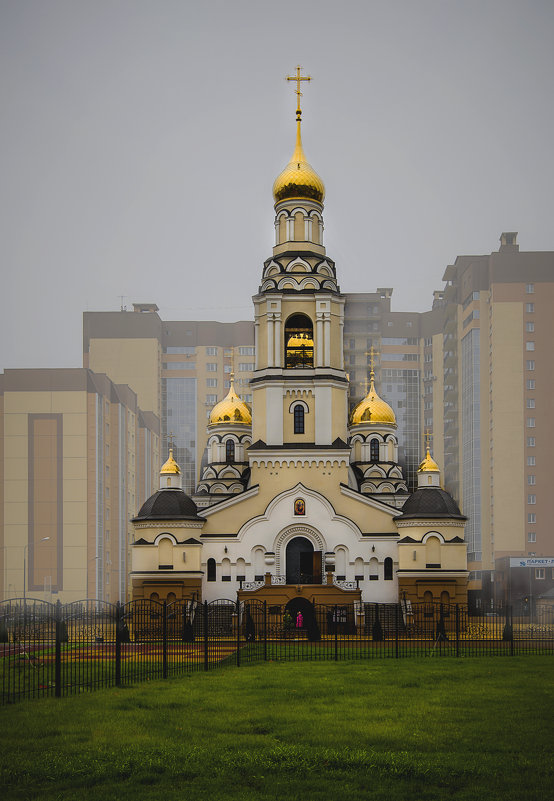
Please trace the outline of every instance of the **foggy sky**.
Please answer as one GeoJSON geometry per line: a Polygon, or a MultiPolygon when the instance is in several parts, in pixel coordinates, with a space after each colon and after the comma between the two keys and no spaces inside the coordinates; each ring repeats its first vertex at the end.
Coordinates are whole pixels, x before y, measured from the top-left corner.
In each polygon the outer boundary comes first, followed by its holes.
{"type": "Polygon", "coordinates": [[[274,238],[272,182],[292,155],[295,134],[294,87],[283,79],[300,63],[314,80],[303,87],[303,139],[307,158],[326,183],[325,240],[328,255],[336,261],[340,286],[345,293],[393,286],[392,310],[427,310],[447,265],[458,255],[496,251],[501,231],[518,231],[521,250],[554,250],[552,219],[554,115],[554,3],[540,0],[485,0],[281,1],[97,0],[0,0],[0,95],[2,119],[0,157],[0,256],[2,269],[0,367],[81,366],[83,310],[118,310],[121,302],[157,302],[163,319],[252,319],[251,296],[258,290],[263,260],[270,256],[274,238]]]}

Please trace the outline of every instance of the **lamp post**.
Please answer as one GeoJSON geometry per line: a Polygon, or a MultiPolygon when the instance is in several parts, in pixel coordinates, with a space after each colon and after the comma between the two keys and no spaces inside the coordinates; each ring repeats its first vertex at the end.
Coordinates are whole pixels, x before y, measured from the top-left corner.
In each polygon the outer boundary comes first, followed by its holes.
{"type": "MultiPolygon", "coordinates": [[[[24,545],[23,556],[23,577],[24,581],[23,594],[24,605],[26,602],[26,549],[28,549],[30,544],[28,542],[27,544],[24,545]]],[[[40,539],[39,542],[44,542],[50,540],[49,535],[40,539]]],[[[31,544],[34,548],[34,543],[31,544]]]]}

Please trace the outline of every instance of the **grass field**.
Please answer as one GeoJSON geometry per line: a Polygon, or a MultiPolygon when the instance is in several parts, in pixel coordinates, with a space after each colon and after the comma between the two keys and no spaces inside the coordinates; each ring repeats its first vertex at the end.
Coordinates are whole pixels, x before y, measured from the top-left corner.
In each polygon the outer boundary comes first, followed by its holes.
{"type": "Polygon", "coordinates": [[[529,656],[508,658],[390,660],[365,662],[311,663],[271,663],[190,675],[181,679],[148,682],[132,687],[85,693],[75,697],[25,702],[1,709],[0,794],[3,801],[21,799],[106,801],[256,799],[292,801],[367,799],[394,801],[444,800],[543,801],[553,797],[554,668],[550,657],[529,656]]]}

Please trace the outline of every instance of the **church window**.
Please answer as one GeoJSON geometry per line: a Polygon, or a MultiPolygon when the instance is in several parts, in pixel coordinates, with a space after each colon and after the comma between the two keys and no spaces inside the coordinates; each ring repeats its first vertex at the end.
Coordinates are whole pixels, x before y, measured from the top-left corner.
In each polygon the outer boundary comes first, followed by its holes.
{"type": "Polygon", "coordinates": [[[303,405],[297,404],[294,408],[294,434],[305,434],[305,411],[303,405]]]}
{"type": "Polygon", "coordinates": [[[207,560],[207,580],[210,582],[216,581],[216,563],[215,559],[211,558],[207,560]]]}
{"type": "Polygon", "coordinates": [[[285,326],[285,366],[287,369],[310,368],[314,367],[314,354],[313,325],[311,319],[307,316],[303,314],[295,314],[288,319],[285,326]]]}
{"type": "Polygon", "coordinates": [[[370,461],[379,461],[379,441],[375,438],[370,441],[370,461]]]}
{"type": "Polygon", "coordinates": [[[226,462],[231,463],[235,461],[235,442],[232,440],[226,440],[226,462]]]}
{"type": "Polygon", "coordinates": [[[392,558],[388,557],[384,559],[384,580],[393,580],[393,562],[392,558]]]}

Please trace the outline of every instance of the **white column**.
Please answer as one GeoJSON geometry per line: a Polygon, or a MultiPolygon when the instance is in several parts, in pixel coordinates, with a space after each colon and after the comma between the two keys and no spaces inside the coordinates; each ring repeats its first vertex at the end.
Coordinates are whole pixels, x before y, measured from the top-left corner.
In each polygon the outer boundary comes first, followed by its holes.
{"type": "Polygon", "coordinates": [[[292,241],[294,238],[294,217],[286,217],[286,231],[287,241],[292,241]]]}
{"type": "Polygon", "coordinates": [[[305,222],[305,237],[306,241],[312,241],[312,219],[309,215],[304,218],[305,222]]]}
{"type": "Polygon", "coordinates": [[[319,231],[320,237],[319,244],[322,245],[323,245],[323,222],[321,219],[319,222],[319,231]]]}
{"type": "Polygon", "coordinates": [[[267,359],[268,367],[274,366],[274,336],[273,338],[274,330],[273,315],[267,314],[267,359]]]}
{"type": "Polygon", "coordinates": [[[344,319],[342,316],[339,324],[340,340],[340,369],[344,369],[344,319]]]}
{"type": "Polygon", "coordinates": [[[255,369],[259,369],[259,322],[257,319],[254,326],[255,344],[255,369]]]}
{"type": "Polygon", "coordinates": [[[324,366],[331,366],[331,350],[330,327],[330,316],[326,312],[324,320],[324,366]]]}
{"type": "Polygon", "coordinates": [[[323,319],[321,313],[317,313],[316,318],[316,367],[320,367],[323,366],[323,319]]]}
{"type": "Polygon", "coordinates": [[[276,367],[281,367],[281,319],[280,315],[276,314],[274,321],[274,363],[276,367]]]}
{"type": "Polygon", "coordinates": [[[275,223],[275,245],[279,245],[279,235],[280,223],[279,218],[276,218],[275,223]]]}

